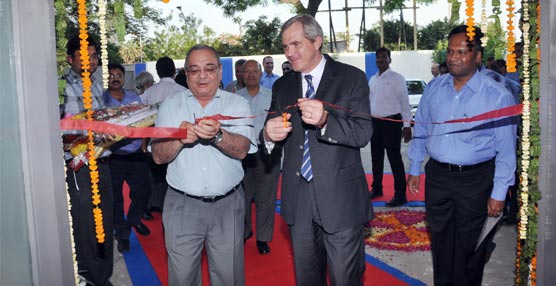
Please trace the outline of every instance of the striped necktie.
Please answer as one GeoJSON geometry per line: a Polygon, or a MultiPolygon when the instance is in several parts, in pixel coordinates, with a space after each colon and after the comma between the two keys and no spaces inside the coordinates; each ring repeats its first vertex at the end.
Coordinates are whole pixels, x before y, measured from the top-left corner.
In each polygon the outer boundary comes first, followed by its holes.
{"type": "MultiPolygon", "coordinates": [[[[309,183],[313,179],[313,175],[311,161],[309,146],[309,139],[308,130],[305,130],[304,147],[303,151],[303,155],[301,169],[301,174],[309,183]]],[[[308,86],[305,96],[306,98],[313,99],[315,96],[315,90],[312,81],[312,75],[308,74],[304,76],[307,82],[308,86]]]]}

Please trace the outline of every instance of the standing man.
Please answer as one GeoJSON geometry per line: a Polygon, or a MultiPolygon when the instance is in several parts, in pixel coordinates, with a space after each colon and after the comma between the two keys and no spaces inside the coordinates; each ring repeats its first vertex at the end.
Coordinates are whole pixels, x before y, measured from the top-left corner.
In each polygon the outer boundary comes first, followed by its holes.
{"type": "Polygon", "coordinates": [[[433,79],[439,76],[437,75],[440,75],[439,64],[435,63],[434,62],[431,66],[431,74],[433,75],[433,79]]]}
{"type": "Polygon", "coordinates": [[[282,64],[282,73],[285,74],[288,72],[290,72],[292,69],[291,63],[288,61],[284,61],[282,64]]]}
{"type": "MultiPolygon", "coordinates": [[[[485,243],[476,245],[487,216],[496,217],[500,216],[508,189],[514,182],[514,173],[516,166],[516,124],[509,118],[503,119],[490,119],[474,122],[446,124],[415,124],[415,136],[409,149],[410,175],[407,182],[409,191],[413,194],[419,191],[419,173],[421,164],[428,154],[430,158],[425,167],[426,177],[425,185],[426,191],[425,197],[427,218],[431,235],[434,278],[434,285],[481,285],[485,259],[485,243]]],[[[453,29],[448,35],[447,60],[450,73],[427,86],[416,114],[416,122],[443,122],[449,120],[469,117],[510,106],[514,104],[512,96],[505,87],[478,70],[482,57],[481,39],[483,35],[480,29],[476,26],[474,40],[470,42],[466,34],[466,26],[462,25],[453,29]]]]}
{"type": "Polygon", "coordinates": [[[244,59],[240,59],[235,62],[235,63],[234,67],[236,80],[233,81],[227,84],[224,89],[229,92],[234,93],[235,93],[239,90],[245,87],[245,83],[243,79],[243,66],[246,60],[244,59]]]}
{"type": "Polygon", "coordinates": [[[187,52],[185,65],[189,90],[172,96],[163,102],[159,109],[156,123],[157,127],[179,127],[187,130],[187,138],[158,140],[152,142],[153,160],[159,164],[168,163],[167,179],[169,187],[164,204],[163,221],[165,229],[165,239],[168,257],[169,285],[201,285],[201,251],[206,245],[211,285],[244,285],[244,236],[245,202],[240,183],[244,175],[241,161],[247,154],[256,152],[253,124],[249,104],[244,98],[218,89],[222,74],[222,68],[218,54],[214,48],[204,45],[195,45],[187,52]],[[215,115],[245,117],[237,120],[221,122],[207,117],[215,115]]]}
{"type": "Polygon", "coordinates": [[[294,71],[287,73],[274,84],[271,111],[278,113],[270,115],[264,128],[265,143],[269,148],[275,144],[284,147],[282,198],[282,215],[289,227],[293,247],[297,285],[326,285],[328,270],[331,285],[362,285],[362,278],[365,268],[365,253],[363,227],[373,216],[368,189],[360,154],[360,149],[368,143],[372,133],[372,124],[365,114],[369,114],[369,91],[365,76],[361,70],[334,60],[320,51],[323,41],[323,30],[311,15],[297,15],[285,22],[281,29],[282,43],[286,57],[291,63],[294,71]],[[287,114],[284,120],[280,109],[297,104],[298,109],[286,109],[287,114]]]}
{"type": "MultiPolygon", "coordinates": [[[[148,201],[150,194],[150,181],[148,175],[148,164],[146,155],[142,148],[143,139],[124,139],[111,146],[112,154],[110,165],[110,169],[114,194],[114,227],[115,231],[114,235],[118,243],[117,248],[119,252],[127,252],[130,248],[130,243],[129,239],[132,226],[138,234],[145,236],[150,234],[149,228],[142,223],[141,219],[147,208],[148,201]],[[131,203],[126,217],[124,211],[123,185],[124,181],[128,183],[130,190],[131,203]]],[[[125,68],[119,64],[108,64],[109,76],[109,88],[103,93],[104,102],[107,107],[116,107],[133,104],[142,104],[140,97],[134,93],[124,89],[125,81],[125,68]]]]}
{"type": "Polygon", "coordinates": [[[176,70],[174,62],[170,57],[162,57],[157,60],[156,65],[156,70],[160,80],[155,84],[151,87],[145,91],[141,98],[143,99],[144,103],[149,104],[156,104],[161,102],[168,97],[174,94],[182,92],[186,90],[185,87],[175,82],[176,70]]]}
{"type": "Polygon", "coordinates": [[[271,56],[267,56],[263,58],[264,73],[260,81],[260,84],[264,87],[265,87],[271,90],[274,83],[280,76],[277,76],[279,75],[273,73],[274,64],[273,59],[271,56]]]}
{"type": "MultiPolygon", "coordinates": [[[[69,166],[73,156],[67,151],[65,155],[66,163],[66,180],[70,198],[72,222],[78,272],[81,282],[85,281],[89,285],[98,285],[107,286],[112,285],[109,280],[113,270],[113,222],[114,206],[112,185],[108,161],[108,151],[97,160],[99,181],[98,185],[101,202],[100,206],[103,216],[103,225],[105,233],[105,241],[103,246],[98,245],[96,237],[91,188],[90,171],[88,164],[75,171],[69,166]]],[[[67,61],[71,68],[65,76],[66,84],[64,92],[64,102],[61,109],[63,115],[72,115],[86,111],[83,102],[83,83],[81,75],[83,71],[80,50],[80,39],[76,36],[68,41],[67,48],[67,61]]],[[[94,76],[99,63],[97,51],[98,44],[89,38],[88,54],[90,59],[91,89],[94,109],[103,108],[104,104],[102,97],[102,79],[94,76]]]]}
{"type": "MultiPolygon", "coordinates": [[[[277,188],[280,171],[280,165],[282,152],[281,148],[274,148],[270,154],[266,153],[263,143],[257,138],[258,151],[254,154],[249,154],[243,161],[243,165],[245,176],[243,180],[243,184],[245,197],[245,227],[244,238],[248,239],[253,235],[251,217],[251,203],[254,196],[256,209],[256,243],[259,254],[266,254],[270,253],[270,248],[268,242],[272,240],[273,234],[277,188]]],[[[259,135],[264,125],[265,117],[259,115],[265,114],[270,107],[272,96],[272,91],[260,85],[260,80],[262,73],[260,65],[256,60],[248,60],[244,65],[243,69],[244,79],[247,86],[236,93],[248,100],[250,104],[252,114],[256,116],[255,120],[254,130],[256,135],[259,135]]]]}
{"type": "Polygon", "coordinates": [[[383,195],[383,188],[382,184],[383,178],[385,149],[389,160],[394,178],[394,196],[385,206],[394,207],[407,203],[406,194],[406,181],[405,170],[401,154],[401,140],[402,135],[405,143],[409,142],[412,136],[410,126],[411,114],[407,89],[405,79],[402,75],[390,69],[391,57],[389,48],[379,48],[376,52],[376,64],[378,71],[369,81],[371,110],[373,129],[373,134],[371,138],[371,149],[373,180],[371,194],[371,198],[379,197],[383,195]]]}

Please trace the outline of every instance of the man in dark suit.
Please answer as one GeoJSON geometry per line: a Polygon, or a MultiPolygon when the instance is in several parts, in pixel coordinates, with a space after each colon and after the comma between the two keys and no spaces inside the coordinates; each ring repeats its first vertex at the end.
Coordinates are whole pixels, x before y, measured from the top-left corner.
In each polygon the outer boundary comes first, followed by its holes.
{"type": "Polygon", "coordinates": [[[268,152],[277,144],[284,147],[282,195],[282,215],[289,226],[293,247],[297,285],[326,285],[327,266],[332,285],[362,285],[362,278],[365,268],[365,260],[363,226],[373,215],[368,189],[360,154],[360,148],[366,145],[372,134],[372,125],[370,118],[369,90],[364,73],[356,68],[335,61],[327,55],[322,55],[320,51],[323,39],[321,26],[310,15],[298,15],[285,22],[280,30],[285,54],[294,70],[282,76],[273,86],[271,111],[264,128],[263,135],[268,152]],[[285,119],[279,112],[286,111],[285,119]]]}

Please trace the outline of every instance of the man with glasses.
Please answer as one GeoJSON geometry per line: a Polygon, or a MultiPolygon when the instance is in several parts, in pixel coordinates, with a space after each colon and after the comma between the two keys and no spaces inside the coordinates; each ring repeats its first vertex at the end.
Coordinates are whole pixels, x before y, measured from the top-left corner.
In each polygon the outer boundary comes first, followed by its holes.
{"type": "Polygon", "coordinates": [[[165,197],[163,219],[168,259],[169,285],[201,285],[201,251],[206,245],[211,285],[244,285],[244,250],[243,243],[245,203],[240,183],[244,175],[241,162],[246,155],[257,151],[249,103],[242,97],[218,89],[222,76],[221,62],[215,49],[206,45],[195,45],[187,52],[185,65],[189,90],[169,97],[160,105],[156,122],[156,127],[169,127],[187,129],[187,138],[155,140],[152,145],[153,160],[159,164],[168,163],[167,178],[169,188],[165,197]],[[216,119],[218,115],[240,117],[234,120],[216,119]]]}
{"type": "MultiPolygon", "coordinates": [[[[118,242],[117,248],[119,252],[127,252],[130,248],[130,243],[129,239],[132,226],[138,234],[145,236],[149,235],[150,231],[148,227],[142,223],[141,219],[147,208],[148,201],[150,194],[150,182],[148,172],[149,170],[147,158],[142,149],[142,145],[143,139],[124,139],[111,146],[112,154],[110,165],[110,170],[112,178],[112,184],[114,192],[114,219],[115,237],[118,242]],[[129,184],[131,203],[125,218],[124,214],[123,184],[125,180],[129,184]]],[[[124,89],[125,81],[125,68],[119,64],[108,64],[109,76],[109,88],[103,93],[104,102],[107,107],[116,107],[134,104],[142,104],[140,97],[133,92],[124,89]]]]}
{"type": "MultiPolygon", "coordinates": [[[[100,206],[103,214],[103,225],[105,233],[105,241],[103,245],[99,246],[96,239],[95,224],[94,220],[90,174],[89,166],[86,164],[76,171],[69,166],[73,156],[65,150],[66,168],[66,180],[70,197],[73,232],[79,276],[81,281],[85,282],[89,285],[100,285],[105,286],[112,285],[109,280],[113,270],[113,194],[108,159],[109,152],[105,152],[97,161],[99,180],[98,185],[102,202],[100,206]]],[[[62,116],[80,113],[85,111],[83,100],[83,83],[81,75],[83,71],[80,50],[80,39],[76,36],[68,41],[67,48],[67,61],[70,66],[70,70],[64,77],[66,84],[63,95],[64,101],[61,107],[62,116]]],[[[102,79],[95,76],[95,72],[99,65],[98,44],[89,38],[88,53],[91,67],[87,70],[91,73],[92,108],[96,109],[105,107],[102,97],[102,79]]],[[[64,132],[64,142],[68,141],[70,137],[80,134],[76,132],[64,132]]]]}
{"type": "Polygon", "coordinates": [[[286,73],[291,71],[292,69],[291,63],[288,61],[286,61],[282,63],[282,70],[283,74],[287,74],[286,73]]]}
{"type": "MultiPolygon", "coordinates": [[[[243,184],[245,195],[246,210],[245,221],[245,229],[244,236],[247,241],[253,234],[251,216],[251,203],[253,198],[255,199],[256,211],[256,243],[259,254],[266,254],[270,253],[270,248],[267,243],[272,240],[273,235],[276,199],[277,190],[280,171],[281,148],[274,148],[270,154],[266,153],[264,149],[263,143],[257,136],[258,151],[254,154],[249,154],[243,161],[243,166],[245,173],[243,184]]],[[[272,91],[262,86],[259,83],[262,73],[260,65],[256,60],[248,60],[244,65],[243,70],[246,87],[236,92],[249,101],[253,115],[262,115],[266,113],[270,106],[272,98],[272,91]]],[[[257,116],[255,119],[255,134],[259,135],[264,125],[265,116],[257,116]]]]}

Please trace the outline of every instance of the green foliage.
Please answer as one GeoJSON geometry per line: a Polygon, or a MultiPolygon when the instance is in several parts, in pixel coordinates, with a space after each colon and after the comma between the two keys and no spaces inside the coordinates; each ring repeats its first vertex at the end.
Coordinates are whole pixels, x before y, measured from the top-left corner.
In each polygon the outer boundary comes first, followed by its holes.
{"type": "MultiPolygon", "coordinates": [[[[413,26],[404,21],[405,32],[407,36],[407,43],[400,42],[399,33],[401,25],[399,20],[391,21],[387,20],[383,22],[384,28],[384,46],[392,50],[404,50],[413,48],[413,26]]],[[[377,23],[372,29],[367,31],[364,38],[364,51],[374,51],[380,48],[380,27],[377,23]]]]}
{"type": "MultiPolygon", "coordinates": [[[[245,12],[248,8],[261,5],[266,6],[269,1],[267,0],[205,0],[205,2],[216,6],[222,8],[224,16],[229,17],[234,17],[237,13],[245,12]]],[[[308,0],[306,8],[300,0],[296,0],[294,1],[287,1],[287,4],[291,5],[296,14],[309,14],[315,16],[322,1],[323,0],[308,0]]],[[[272,0],[276,3],[281,3],[286,4],[282,1],[278,0],[272,0]]]]}
{"type": "Polygon", "coordinates": [[[419,49],[432,50],[436,49],[439,41],[445,41],[450,31],[455,25],[447,19],[449,18],[445,18],[442,20],[437,20],[430,23],[424,27],[420,29],[418,35],[419,49]]]}
{"type": "Polygon", "coordinates": [[[247,21],[244,27],[246,30],[242,39],[242,43],[244,51],[244,55],[259,55],[278,54],[283,52],[281,45],[280,32],[281,20],[275,17],[271,22],[267,22],[267,16],[261,16],[256,20],[247,21]]]}
{"type": "Polygon", "coordinates": [[[446,52],[448,44],[448,40],[446,38],[445,40],[441,40],[437,42],[436,47],[433,53],[433,62],[438,63],[442,63],[446,61],[446,52]]]}

